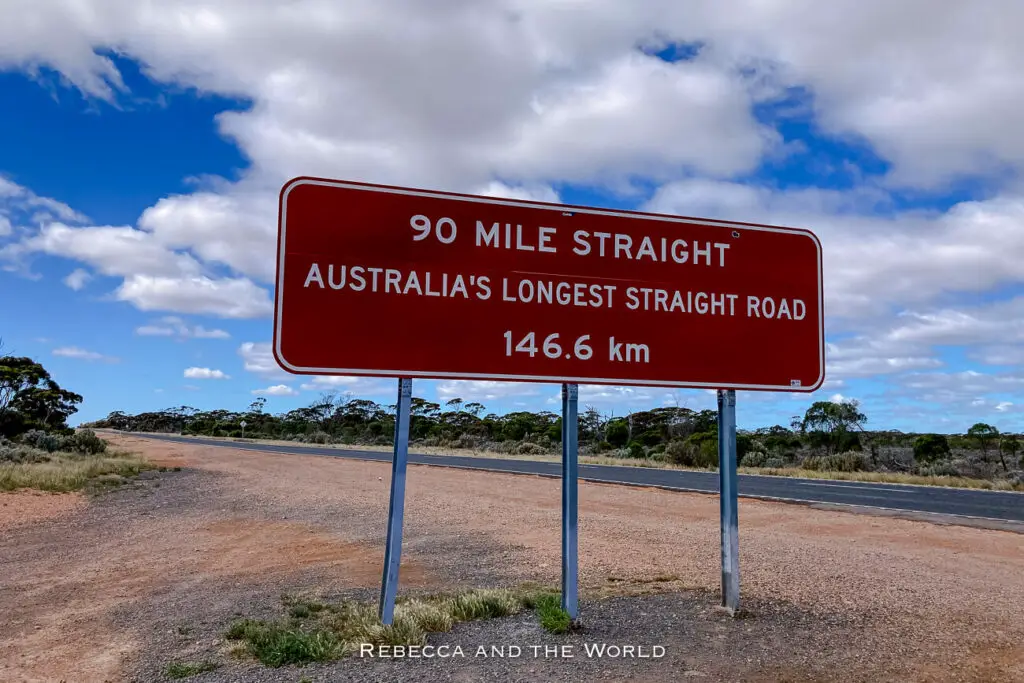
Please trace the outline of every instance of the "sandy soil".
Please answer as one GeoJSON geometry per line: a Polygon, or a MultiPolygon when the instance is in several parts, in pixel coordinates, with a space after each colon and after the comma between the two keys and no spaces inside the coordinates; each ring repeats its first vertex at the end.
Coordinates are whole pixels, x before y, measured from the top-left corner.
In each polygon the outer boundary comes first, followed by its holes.
{"type": "MultiPolygon", "coordinates": [[[[700,604],[681,616],[639,601],[611,609],[584,602],[582,617],[593,615],[596,634],[612,627],[659,634],[680,658],[610,675],[637,680],[677,680],[685,673],[706,680],[788,680],[1024,681],[1024,535],[851,514],[761,501],[740,500],[742,590],[749,620],[712,616],[719,579],[718,500],[713,496],[585,483],[580,486],[580,569],[585,598],[625,587],[677,591],[679,605],[700,604]],[[691,638],[704,627],[735,643],[731,658],[704,656],[714,648],[691,638]]],[[[0,493],[0,528],[9,522],[0,554],[0,680],[57,681],[151,680],[163,661],[218,650],[218,635],[232,615],[271,613],[281,591],[308,590],[373,597],[380,578],[390,465],[319,457],[266,454],[117,437],[120,445],[184,470],[146,477],[133,487],[101,496],[85,507],[81,498],[0,493]],[[204,635],[183,639],[173,633],[184,624],[204,635]]],[[[551,479],[410,466],[401,591],[515,584],[527,580],[558,583],[560,561],[559,482],[551,479]]],[[[317,681],[364,670],[362,663],[341,662],[317,681]]],[[[601,677],[597,673],[553,668],[551,680],[601,677]]],[[[194,680],[297,680],[301,675],[267,679],[253,668],[243,676],[194,680]]],[[[515,670],[523,680],[540,680],[543,670],[515,670]]],[[[414,668],[395,669],[393,680],[409,680],[414,668]]],[[[445,680],[473,680],[476,676],[447,672],[445,680]]],[[[364,680],[385,680],[383,667],[364,680]]]]}
{"type": "Polygon", "coordinates": [[[87,503],[86,498],[78,493],[70,493],[58,494],[26,490],[0,493],[0,532],[37,522],[48,520],[56,520],[70,515],[84,508],[87,503]]]}

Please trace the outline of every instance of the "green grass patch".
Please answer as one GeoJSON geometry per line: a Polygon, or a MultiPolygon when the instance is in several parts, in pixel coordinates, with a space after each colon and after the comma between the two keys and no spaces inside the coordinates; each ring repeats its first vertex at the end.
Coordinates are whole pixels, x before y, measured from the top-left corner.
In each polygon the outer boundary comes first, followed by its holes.
{"type": "Polygon", "coordinates": [[[169,664],[164,671],[169,678],[176,679],[183,679],[219,668],[219,664],[209,661],[201,662],[177,662],[169,664]]]}
{"type": "Polygon", "coordinates": [[[358,650],[361,644],[384,645],[424,645],[429,633],[447,632],[457,623],[461,622],[504,617],[536,606],[536,590],[478,589],[456,594],[442,594],[399,599],[396,603],[393,624],[385,625],[378,619],[376,605],[355,601],[328,604],[283,596],[285,614],[275,620],[238,619],[230,625],[225,635],[228,640],[235,641],[260,662],[272,667],[338,659],[358,650]]]}
{"type": "Polygon", "coordinates": [[[286,622],[266,622],[247,619],[231,624],[226,637],[230,640],[244,640],[250,653],[264,665],[274,667],[292,664],[303,664],[315,661],[328,661],[340,657],[344,652],[344,646],[333,632],[320,628],[305,629],[286,622]]]}
{"type": "Polygon", "coordinates": [[[144,471],[155,469],[154,465],[133,454],[116,452],[93,455],[57,452],[47,455],[45,460],[40,462],[0,462],[0,491],[11,491],[25,488],[53,492],[67,492],[80,490],[90,485],[98,489],[115,487],[123,483],[125,478],[136,476],[144,471]]]}
{"type": "Polygon", "coordinates": [[[534,599],[536,613],[542,627],[549,632],[555,634],[563,634],[572,629],[572,621],[568,612],[561,607],[561,602],[559,594],[542,594],[534,599]]]}

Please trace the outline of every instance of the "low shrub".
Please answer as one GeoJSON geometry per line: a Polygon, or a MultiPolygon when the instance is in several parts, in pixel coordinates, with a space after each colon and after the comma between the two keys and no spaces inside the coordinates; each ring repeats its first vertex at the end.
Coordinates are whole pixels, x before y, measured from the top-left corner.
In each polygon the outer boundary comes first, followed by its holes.
{"type": "Polygon", "coordinates": [[[515,446],[514,450],[514,454],[519,455],[540,455],[548,453],[548,450],[541,445],[529,442],[522,442],[515,446]]]}
{"type": "Polygon", "coordinates": [[[845,453],[822,456],[810,456],[801,461],[800,468],[807,470],[829,472],[852,472],[867,471],[871,468],[867,456],[860,452],[850,451],[845,453]]]}
{"type": "Polygon", "coordinates": [[[744,455],[739,464],[744,467],[758,468],[767,466],[769,456],[766,452],[758,450],[751,450],[744,455]]]}
{"type": "Polygon", "coordinates": [[[638,441],[632,441],[628,444],[627,448],[630,458],[639,459],[646,457],[646,451],[644,445],[638,441]]]}
{"type": "Polygon", "coordinates": [[[0,463],[22,464],[41,463],[49,462],[50,458],[49,454],[45,451],[37,449],[25,444],[14,444],[9,441],[4,444],[0,444],[0,463]]]}
{"type": "Polygon", "coordinates": [[[323,431],[317,430],[306,435],[306,443],[317,444],[328,444],[332,443],[332,439],[330,435],[323,431]]]}
{"type": "Polygon", "coordinates": [[[466,434],[460,435],[453,445],[456,448],[478,450],[483,443],[482,437],[466,434]]]}
{"type": "Polygon", "coordinates": [[[62,437],[60,439],[57,450],[66,452],[93,455],[105,453],[107,449],[107,443],[99,437],[91,429],[85,429],[74,434],[62,437]]]}
{"type": "Polygon", "coordinates": [[[61,438],[55,435],[42,430],[34,429],[22,434],[20,438],[22,443],[31,447],[50,453],[57,451],[61,444],[61,438]]]}

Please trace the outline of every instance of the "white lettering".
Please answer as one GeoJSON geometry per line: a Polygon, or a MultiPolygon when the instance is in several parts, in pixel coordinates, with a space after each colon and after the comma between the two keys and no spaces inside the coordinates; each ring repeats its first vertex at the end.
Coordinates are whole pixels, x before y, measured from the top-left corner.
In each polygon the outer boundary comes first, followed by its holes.
{"type": "Polygon", "coordinates": [[[363,291],[366,287],[366,280],[363,275],[366,269],[360,266],[355,266],[350,269],[350,276],[353,282],[359,282],[358,286],[354,284],[349,284],[351,290],[358,291],[363,291]]]}
{"type": "Polygon", "coordinates": [[[476,246],[490,246],[499,247],[499,237],[500,223],[496,222],[492,224],[490,230],[486,229],[482,221],[476,220],[476,246]],[[493,240],[493,246],[491,243],[493,240]]]}
{"type": "Polygon", "coordinates": [[[701,256],[706,256],[706,265],[711,265],[711,242],[706,242],[706,249],[700,249],[698,242],[694,241],[693,248],[694,265],[697,265],[701,256]]]}
{"type": "Polygon", "coordinates": [[[632,239],[629,235],[621,234],[615,234],[615,258],[619,258],[620,252],[624,252],[627,259],[632,259],[631,251],[632,239]]]}
{"type": "Polygon", "coordinates": [[[687,262],[689,258],[689,253],[685,250],[686,244],[684,240],[678,239],[672,242],[671,251],[672,258],[676,263],[683,264],[687,262]]]}
{"type": "Polygon", "coordinates": [[[639,249],[636,255],[636,260],[639,260],[646,255],[650,257],[652,261],[658,262],[657,255],[650,237],[644,236],[639,249]]]}
{"type": "Polygon", "coordinates": [[[591,251],[591,247],[589,243],[586,239],[589,235],[588,231],[580,230],[574,231],[574,240],[579,246],[573,248],[573,252],[579,255],[588,255],[591,251]]]}
{"type": "Polygon", "coordinates": [[[331,288],[335,290],[342,289],[345,284],[346,266],[341,266],[341,281],[336,285],[334,281],[334,265],[330,264],[328,270],[328,283],[331,288]]]}
{"type": "Polygon", "coordinates": [[[422,295],[422,291],[417,273],[411,270],[407,279],[403,294],[408,294],[411,289],[415,289],[417,294],[422,295]]]}
{"type": "Polygon", "coordinates": [[[715,243],[714,245],[719,251],[719,266],[724,267],[725,250],[730,248],[731,245],[727,243],[715,243]]]}
{"type": "Polygon", "coordinates": [[[318,264],[313,262],[304,284],[304,288],[308,288],[311,282],[316,282],[323,290],[324,285],[318,264]]]}
{"type": "Polygon", "coordinates": [[[538,251],[543,252],[554,253],[558,250],[554,247],[549,246],[552,237],[555,233],[557,229],[550,227],[539,227],[538,244],[538,251]]]}
{"type": "Polygon", "coordinates": [[[760,299],[755,296],[748,295],[747,300],[747,317],[761,317],[759,307],[760,309],[760,299]]]}

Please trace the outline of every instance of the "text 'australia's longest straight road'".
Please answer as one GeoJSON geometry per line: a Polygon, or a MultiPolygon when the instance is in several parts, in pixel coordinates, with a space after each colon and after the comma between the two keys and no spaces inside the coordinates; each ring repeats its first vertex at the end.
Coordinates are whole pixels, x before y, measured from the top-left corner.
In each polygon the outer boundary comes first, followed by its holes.
{"type": "Polygon", "coordinates": [[[299,177],[281,189],[274,352],[280,365],[294,373],[540,381],[799,391],[814,391],[825,379],[820,242],[806,230],[492,198],[299,177]]]}

